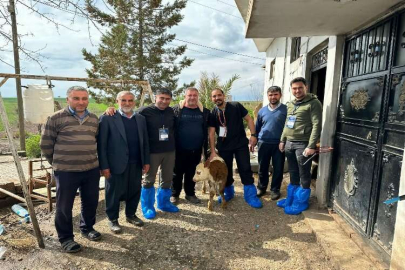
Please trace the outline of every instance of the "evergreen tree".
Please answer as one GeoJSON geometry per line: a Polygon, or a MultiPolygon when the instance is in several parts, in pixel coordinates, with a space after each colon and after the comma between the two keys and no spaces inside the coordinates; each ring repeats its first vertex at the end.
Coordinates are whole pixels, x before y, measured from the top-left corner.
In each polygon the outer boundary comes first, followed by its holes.
{"type": "MultiPolygon", "coordinates": [[[[178,24],[184,18],[180,13],[186,5],[186,0],[176,0],[172,3],[163,4],[161,0],[105,0],[108,6],[105,10],[95,6],[91,0],[86,0],[87,10],[93,19],[103,26],[108,26],[109,30],[102,36],[101,43],[97,53],[93,54],[83,48],[84,59],[92,63],[92,69],[86,69],[89,78],[145,80],[149,81],[153,91],[164,87],[173,90],[177,88],[178,76],[184,68],[189,67],[193,60],[184,56],[178,60],[185,52],[187,46],[171,46],[170,43],[175,39],[175,34],[168,33],[169,29],[178,24]]],[[[130,85],[115,86],[106,84],[102,85],[91,83],[88,85],[100,91],[90,91],[91,95],[99,102],[110,104],[114,102],[116,94],[122,90],[131,90],[138,96],[141,90],[140,86],[130,85]]]]}

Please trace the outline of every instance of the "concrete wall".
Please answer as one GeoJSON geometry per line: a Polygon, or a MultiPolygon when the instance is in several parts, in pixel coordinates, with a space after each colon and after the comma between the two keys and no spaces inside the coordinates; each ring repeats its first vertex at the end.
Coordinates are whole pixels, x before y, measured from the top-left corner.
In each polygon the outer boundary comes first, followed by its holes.
{"type": "MultiPolygon", "coordinates": [[[[268,103],[266,91],[268,87],[274,85],[281,86],[283,93],[282,102],[286,103],[294,98],[291,93],[289,83],[293,78],[301,76],[309,79],[312,55],[328,45],[328,58],[326,75],[324,105],[323,112],[323,131],[321,137],[321,146],[332,146],[333,144],[336,123],[338,98],[344,38],[333,36],[322,36],[320,37],[301,37],[301,56],[295,61],[290,64],[291,46],[291,38],[278,38],[273,41],[266,52],[266,64],[265,81],[263,93],[263,104],[267,105],[268,103]],[[275,58],[275,73],[274,78],[270,79],[270,64],[275,58]],[[324,123],[329,123],[325,126],[324,123]]],[[[319,204],[326,207],[331,168],[331,154],[323,154],[320,159],[316,194],[317,194],[319,204]]]]}
{"type": "MultiPolygon", "coordinates": [[[[394,237],[390,269],[393,270],[405,270],[405,201],[400,201],[402,202],[398,202],[396,220],[394,237]]],[[[405,148],[402,163],[400,184],[399,187],[399,195],[405,194],[405,148]]]]}
{"type": "Polygon", "coordinates": [[[285,103],[295,98],[291,95],[289,83],[292,79],[299,76],[306,77],[307,71],[307,58],[310,52],[329,39],[327,36],[322,36],[318,37],[301,37],[301,55],[297,60],[290,64],[291,46],[291,38],[278,38],[273,41],[266,52],[266,67],[263,94],[263,104],[268,105],[267,95],[266,94],[268,87],[275,85],[282,87],[283,93],[282,102],[285,103]],[[275,74],[273,79],[270,79],[270,64],[275,58],[275,74]]]}
{"type": "MultiPolygon", "coordinates": [[[[325,90],[322,120],[321,146],[333,146],[335,134],[337,117],[337,113],[341,74],[342,60],[343,56],[344,38],[343,36],[330,36],[328,42],[328,55],[326,75],[325,90]]],[[[316,192],[319,206],[326,207],[328,199],[329,187],[331,179],[332,163],[332,152],[320,155],[319,162],[316,192]]]]}

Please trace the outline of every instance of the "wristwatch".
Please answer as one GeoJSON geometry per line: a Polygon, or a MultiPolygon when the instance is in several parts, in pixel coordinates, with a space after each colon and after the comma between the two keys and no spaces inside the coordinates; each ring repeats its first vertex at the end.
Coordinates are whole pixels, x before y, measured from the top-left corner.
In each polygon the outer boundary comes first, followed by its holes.
{"type": "Polygon", "coordinates": [[[251,134],[251,136],[256,137],[257,137],[257,134],[251,134]]]}

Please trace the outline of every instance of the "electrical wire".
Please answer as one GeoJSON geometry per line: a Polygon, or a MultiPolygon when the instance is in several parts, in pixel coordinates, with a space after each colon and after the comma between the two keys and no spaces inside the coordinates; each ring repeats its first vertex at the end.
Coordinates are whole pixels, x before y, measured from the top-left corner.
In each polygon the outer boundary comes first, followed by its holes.
{"type": "Polygon", "coordinates": [[[204,5],[200,3],[190,0],[187,1],[204,7],[205,7],[216,11],[230,16],[243,20],[241,17],[233,15],[234,14],[227,13],[221,10],[216,9],[206,5],[204,5]]]}
{"type": "Polygon", "coordinates": [[[251,62],[240,60],[234,59],[223,57],[216,55],[211,54],[204,52],[200,51],[187,48],[186,48],[187,50],[200,53],[215,57],[229,60],[234,61],[245,63],[251,64],[254,65],[263,66],[263,64],[251,62]]]}
{"type": "Polygon", "coordinates": [[[267,59],[252,56],[238,53],[224,50],[208,46],[196,43],[189,41],[184,40],[175,38],[174,40],[175,40],[186,43],[202,47],[206,48],[223,52],[231,54],[233,54],[245,57],[257,59],[261,60],[265,60],[267,59]]]}
{"type": "Polygon", "coordinates": [[[232,7],[237,8],[236,6],[223,1],[219,0],[216,1],[232,7]]]}

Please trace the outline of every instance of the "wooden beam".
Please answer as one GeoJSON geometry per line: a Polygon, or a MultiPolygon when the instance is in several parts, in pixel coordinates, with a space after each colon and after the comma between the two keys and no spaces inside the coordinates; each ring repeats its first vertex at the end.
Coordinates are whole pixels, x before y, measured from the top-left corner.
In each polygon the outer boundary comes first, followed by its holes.
{"type": "Polygon", "coordinates": [[[36,215],[34,208],[28,189],[23,170],[21,164],[13,139],[13,135],[11,129],[5,109],[3,101],[1,94],[0,95],[0,115],[6,131],[9,143],[10,149],[13,155],[14,160],[17,170],[25,199],[30,217],[38,244],[39,248],[45,248],[43,238],[41,233],[36,215]]]}
{"type": "Polygon", "coordinates": [[[72,81],[93,82],[105,83],[120,84],[125,83],[129,84],[148,85],[149,85],[148,81],[135,80],[131,80],[103,79],[82,78],[78,77],[70,77],[52,76],[36,75],[20,74],[16,74],[0,73],[0,77],[11,78],[32,79],[40,80],[44,80],[67,81],[72,81]]]}
{"type": "Polygon", "coordinates": [[[6,82],[8,79],[8,77],[5,77],[0,83],[0,88],[5,82],[6,84],[6,82]]]}
{"type": "Polygon", "coordinates": [[[2,188],[0,188],[0,192],[10,196],[11,197],[12,197],[20,201],[25,203],[26,202],[24,198],[17,195],[13,193],[2,188]]]}

